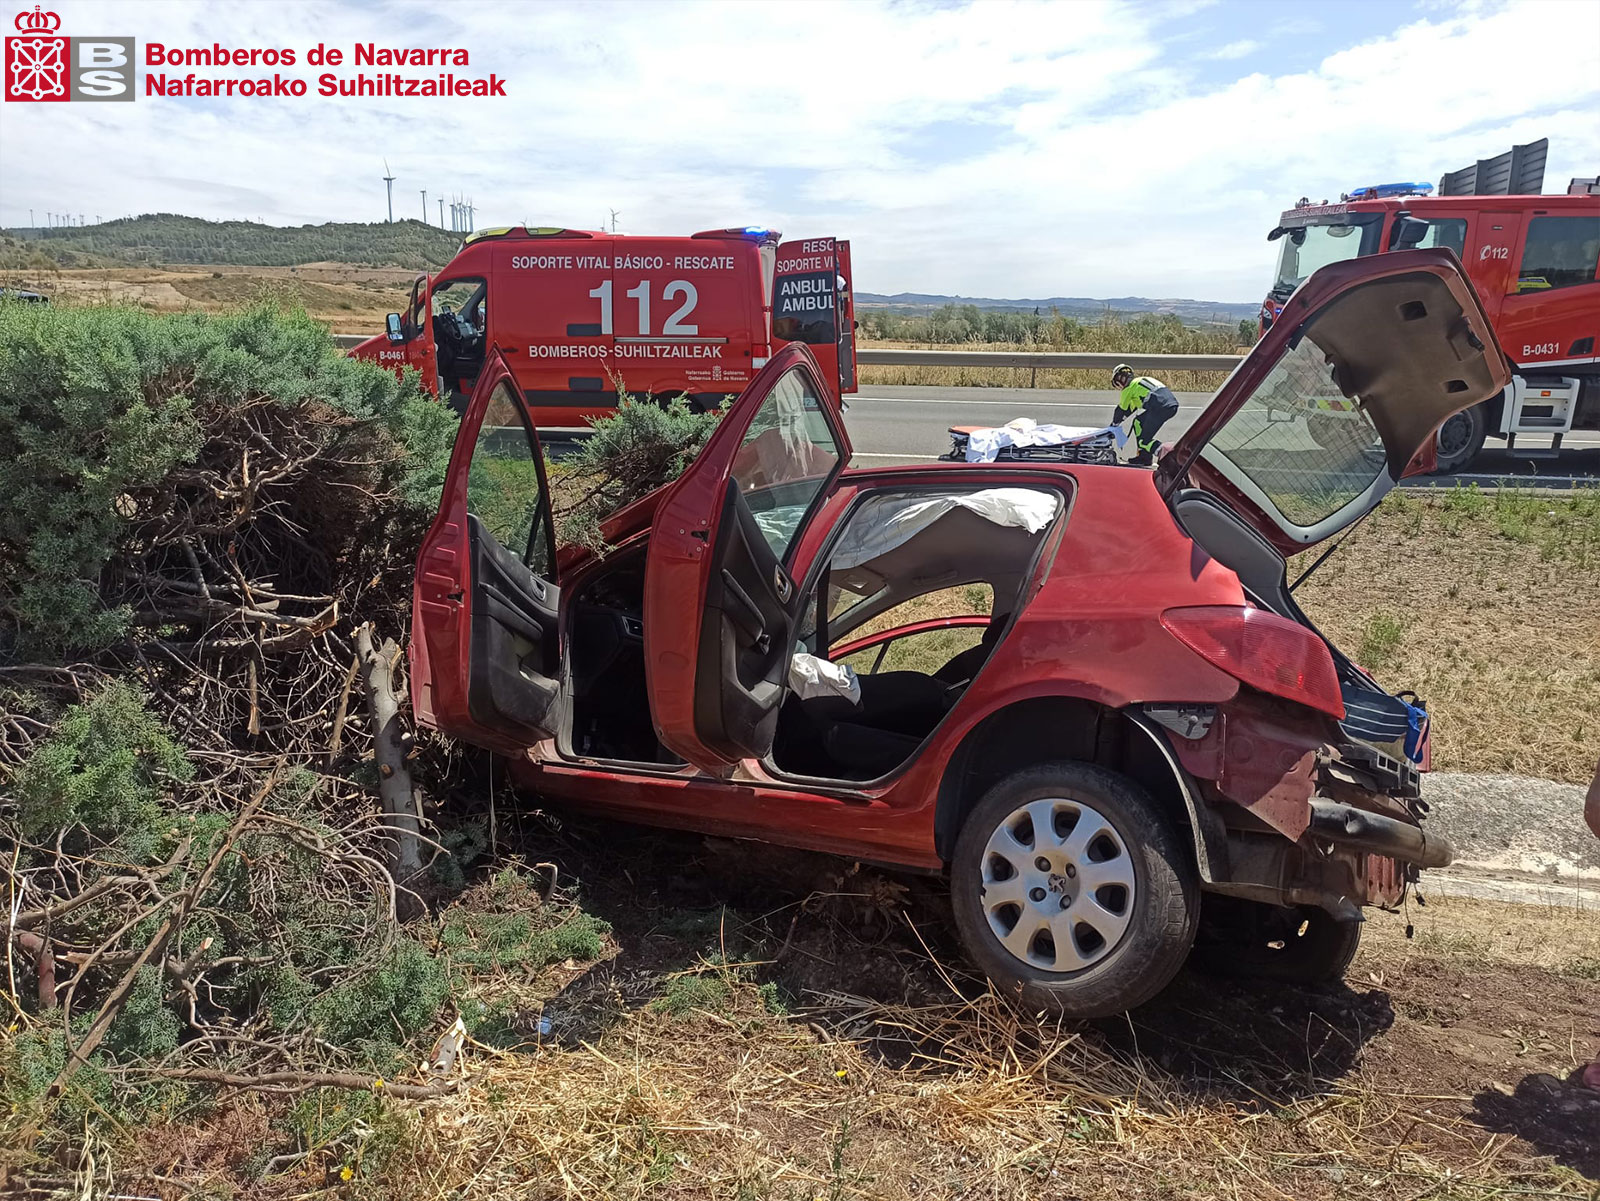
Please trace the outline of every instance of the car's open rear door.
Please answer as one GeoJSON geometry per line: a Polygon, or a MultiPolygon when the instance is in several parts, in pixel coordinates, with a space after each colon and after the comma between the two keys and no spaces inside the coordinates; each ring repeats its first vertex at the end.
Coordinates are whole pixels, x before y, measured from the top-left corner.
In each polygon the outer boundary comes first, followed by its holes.
{"type": "Polygon", "coordinates": [[[559,605],[551,518],[542,455],[522,397],[500,351],[489,353],[459,429],[439,509],[420,550],[414,579],[410,677],[413,707],[420,724],[487,748],[513,754],[553,734],[562,709],[558,627],[559,605]]]}
{"type": "Polygon", "coordinates": [[[1405,475],[1426,467],[1436,430],[1447,418],[1504,390],[1511,372],[1478,299],[1452,251],[1428,248],[1375,255],[1324,266],[1304,282],[1285,305],[1282,314],[1157,466],[1156,482],[1169,499],[1187,484],[1219,498],[1287,556],[1336,535],[1371,510],[1405,475]]]}
{"type": "Polygon", "coordinates": [[[653,720],[662,744],[707,771],[723,771],[744,758],[761,758],[770,750],[804,597],[790,561],[807,522],[852,454],[835,392],[823,384],[817,361],[805,346],[793,343],[782,348],[733,404],[697,459],[664,496],[654,518],[648,551],[643,615],[648,684],[653,720]]]}

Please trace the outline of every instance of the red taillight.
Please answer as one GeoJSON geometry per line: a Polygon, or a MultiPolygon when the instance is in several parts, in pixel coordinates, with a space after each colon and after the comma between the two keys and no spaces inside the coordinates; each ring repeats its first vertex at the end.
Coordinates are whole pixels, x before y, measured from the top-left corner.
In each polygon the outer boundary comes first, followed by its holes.
{"type": "Polygon", "coordinates": [[[1266,610],[1242,606],[1201,606],[1165,610],[1161,624],[1178,639],[1216,667],[1253,688],[1313,707],[1341,720],[1346,716],[1337,674],[1330,651],[1320,637],[1303,626],[1266,610]]]}

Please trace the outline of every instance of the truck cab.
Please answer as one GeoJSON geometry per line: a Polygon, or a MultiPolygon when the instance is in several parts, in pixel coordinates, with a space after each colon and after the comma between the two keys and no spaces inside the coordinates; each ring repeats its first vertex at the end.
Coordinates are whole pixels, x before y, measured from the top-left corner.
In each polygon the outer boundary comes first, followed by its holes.
{"type": "MultiPolygon", "coordinates": [[[[1438,431],[1438,471],[1464,470],[1491,436],[1505,439],[1508,451],[1526,457],[1555,458],[1566,433],[1600,427],[1600,195],[1432,195],[1429,184],[1395,184],[1361,189],[1337,204],[1301,204],[1283,213],[1268,239],[1279,243],[1278,272],[1261,310],[1260,330],[1269,330],[1295,288],[1315,270],[1329,263],[1401,249],[1447,247],[1460,259],[1514,368],[1513,380],[1504,393],[1453,417],[1438,431]]],[[[1330,412],[1323,421],[1327,437],[1337,437],[1338,412],[1330,412]]]]}
{"type": "Polygon", "coordinates": [[[461,413],[492,347],[504,354],[540,428],[573,429],[614,408],[619,397],[664,399],[685,394],[696,407],[712,409],[742,390],[780,347],[791,340],[807,344],[839,396],[856,390],[854,314],[848,242],[826,237],[783,243],[778,232],[752,227],[706,231],[687,237],[644,237],[603,232],[518,226],[480,231],[469,236],[453,260],[433,277],[417,276],[404,312],[388,314],[385,332],[352,348],[352,355],[421,374],[425,386],[461,413]]]}

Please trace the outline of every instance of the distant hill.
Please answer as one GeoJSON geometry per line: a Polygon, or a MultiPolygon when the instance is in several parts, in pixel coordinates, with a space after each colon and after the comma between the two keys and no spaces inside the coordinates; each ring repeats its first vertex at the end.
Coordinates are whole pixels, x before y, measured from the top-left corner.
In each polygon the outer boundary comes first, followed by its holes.
{"type": "Polygon", "coordinates": [[[1119,314],[1172,313],[1186,324],[1214,323],[1232,325],[1243,319],[1253,319],[1259,312],[1259,304],[1181,299],[1156,299],[1141,297],[1090,298],[1082,297],[1055,297],[1043,299],[1001,299],[910,293],[888,295],[858,292],[855,299],[858,306],[886,308],[907,315],[926,315],[946,305],[971,305],[978,308],[1032,313],[1036,308],[1044,316],[1055,310],[1066,316],[1094,319],[1102,316],[1108,309],[1119,314]]]}
{"type": "Polygon", "coordinates": [[[48,256],[63,267],[104,265],[121,262],[191,264],[223,264],[278,267],[325,261],[373,266],[438,267],[449,261],[460,245],[461,235],[413,220],[390,223],[342,223],[281,227],[246,221],[215,222],[163,212],[87,226],[43,229],[12,229],[3,231],[8,237],[48,256]]]}

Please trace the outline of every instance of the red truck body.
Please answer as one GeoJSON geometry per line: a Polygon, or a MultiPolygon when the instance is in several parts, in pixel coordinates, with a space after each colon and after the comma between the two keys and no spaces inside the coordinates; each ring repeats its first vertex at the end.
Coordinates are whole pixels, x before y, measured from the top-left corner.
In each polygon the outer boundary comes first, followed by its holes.
{"type": "Polygon", "coordinates": [[[1472,460],[1487,436],[1505,437],[1509,450],[1533,457],[1553,457],[1569,431],[1600,429],[1600,196],[1531,194],[1446,196],[1404,195],[1296,207],[1283,213],[1271,237],[1282,242],[1278,276],[1261,309],[1260,328],[1269,329],[1299,282],[1326,263],[1411,247],[1452,249],[1460,259],[1516,372],[1505,394],[1456,417],[1439,432],[1440,470],[1460,470],[1472,460]],[[1547,435],[1550,445],[1528,447],[1528,438],[1547,435]]]}
{"type": "Polygon", "coordinates": [[[405,313],[389,315],[387,332],[357,345],[351,355],[420,372],[427,387],[460,409],[470,395],[489,348],[502,350],[540,428],[575,428],[615,407],[620,393],[636,398],[687,395],[697,406],[712,407],[741,391],[786,341],[806,342],[840,395],[855,390],[854,318],[848,242],[823,237],[781,244],[777,232],[754,228],[709,231],[686,237],[652,237],[577,230],[510,227],[471,234],[453,260],[433,277],[418,275],[405,313]]]}

